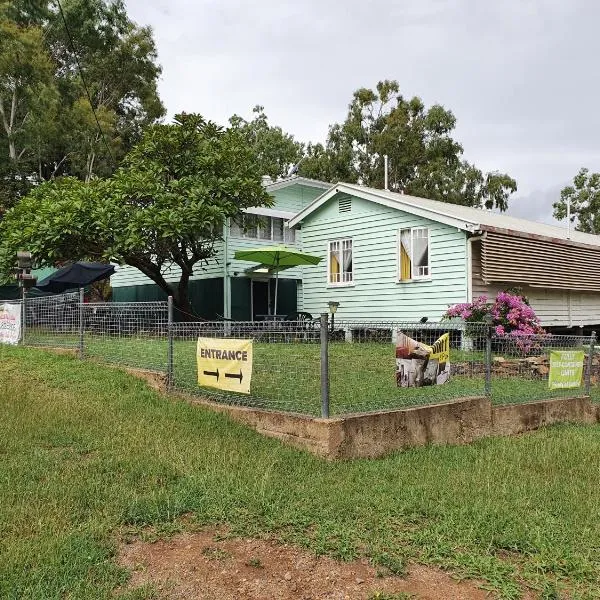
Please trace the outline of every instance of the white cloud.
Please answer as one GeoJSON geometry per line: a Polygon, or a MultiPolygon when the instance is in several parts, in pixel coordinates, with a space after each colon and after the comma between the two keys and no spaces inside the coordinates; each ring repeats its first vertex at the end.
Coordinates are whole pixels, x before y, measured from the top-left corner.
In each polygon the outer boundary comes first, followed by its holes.
{"type": "MultiPolygon", "coordinates": [[[[508,0],[498,3],[469,0],[373,0],[368,3],[357,0],[264,1],[253,3],[231,0],[127,0],[128,13],[139,23],[153,26],[164,73],[159,90],[171,116],[178,111],[198,112],[223,124],[234,113],[249,115],[253,105],[263,104],[270,119],[303,140],[323,141],[329,124],[343,119],[353,91],[360,86],[372,86],[381,78],[397,79],[405,96],[420,95],[427,104],[438,102],[453,110],[458,119],[457,137],[464,145],[467,158],[484,169],[506,171],[518,179],[520,194],[543,219],[552,213],[535,190],[561,189],[583,165],[599,170],[600,111],[596,107],[599,90],[596,61],[600,48],[596,25],[600,18],[600,4],[592,0],[508,0]]],[[[523,200],[515,199],[512,204],[520,211],[523,200]]]]}

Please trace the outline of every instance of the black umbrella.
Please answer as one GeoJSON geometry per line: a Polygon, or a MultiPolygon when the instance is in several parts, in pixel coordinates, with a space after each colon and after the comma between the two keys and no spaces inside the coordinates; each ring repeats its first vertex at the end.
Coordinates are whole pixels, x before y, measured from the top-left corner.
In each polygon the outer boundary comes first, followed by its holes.
{"type": "Polygon", "coordinates": [[[68,266],[62,268],[40,282],[35,287],[41,291],[55,293],[60,293],[70,289],[85,287],[97,281],[109,278],[115,271],[114,265],[100,263],[79,261],[68,266]]]}

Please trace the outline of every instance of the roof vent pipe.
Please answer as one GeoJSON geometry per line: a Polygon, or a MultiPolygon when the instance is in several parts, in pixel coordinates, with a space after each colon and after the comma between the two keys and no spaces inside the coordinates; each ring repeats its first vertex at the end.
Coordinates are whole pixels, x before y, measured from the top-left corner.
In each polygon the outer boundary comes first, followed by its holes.
{"type": "Polygon", "coordinates": [[[386,191],[389,190],[388,185],[388,155],[384,155],[384,188],[386,191]]]}

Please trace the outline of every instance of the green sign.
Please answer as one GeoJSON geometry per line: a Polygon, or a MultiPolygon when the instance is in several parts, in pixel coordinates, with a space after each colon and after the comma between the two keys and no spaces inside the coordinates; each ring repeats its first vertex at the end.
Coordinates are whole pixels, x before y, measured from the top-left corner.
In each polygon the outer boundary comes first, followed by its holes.
{"type": "Polygon", "coordinates": [[[550,351],[549,389],[562,389],[577,388],[581,386],[583,374],[584,351],[550,351]]]}

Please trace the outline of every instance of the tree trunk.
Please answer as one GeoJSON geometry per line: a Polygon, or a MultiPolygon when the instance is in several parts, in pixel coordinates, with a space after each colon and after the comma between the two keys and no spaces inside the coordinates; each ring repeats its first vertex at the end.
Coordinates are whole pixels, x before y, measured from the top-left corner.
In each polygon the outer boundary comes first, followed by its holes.
{"type": "Polygon", "coordinates": [[[189,295],[189,283],[190,273],[182,270],[180,280],[173,292],[173,299],[175,307],[179,310],[179,315],[181,320],[186,321],[194,320],[189,295]]]}
{"type": "Polygon", "coordinates": [[[160,289],[168,295],[173,296],[173,300],[174,306],[178,311],[180,319],[188,321],[194,320],[189,295],[189,280],[191,272],[182,269],[182,273],[178,283],[168,283],[165,279],[157,265],[145,261],[134,259],[129,259],[125,263],[136,268],[158,285],[160,289]]]}

